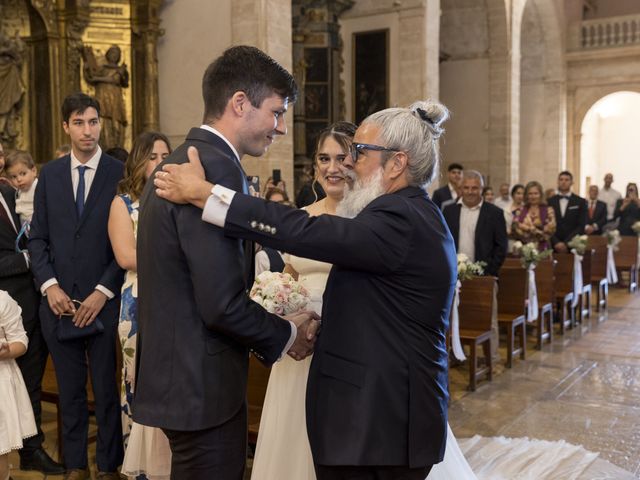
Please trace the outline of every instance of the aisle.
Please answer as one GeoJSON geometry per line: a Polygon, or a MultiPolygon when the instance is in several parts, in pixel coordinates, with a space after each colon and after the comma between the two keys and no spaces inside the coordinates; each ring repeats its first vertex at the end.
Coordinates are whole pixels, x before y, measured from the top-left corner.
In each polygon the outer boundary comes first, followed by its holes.
{"type": "Polygon", "coordinates": [[[482,382],[476,392],[466,392],[466,369],[456,368],[452,376],[452,402],[450,410],[450,423],[458,439],[476,435],[486,436],[526,437],[552,441],[563,440],[600,454],[599,458],[610,462],[636,475],[640,476],[640,292],[632,295],[618,289],[612,289],[608,317],[604,323],[598,323],[595,311],[589,333],[581,334],[578,329],[563,336],[555,335],[553,345],[545,345],[542,351],[534,351],[532,343],[525,362],[517,361],[512,369],[495,376],[493,382],[482,382]]]}

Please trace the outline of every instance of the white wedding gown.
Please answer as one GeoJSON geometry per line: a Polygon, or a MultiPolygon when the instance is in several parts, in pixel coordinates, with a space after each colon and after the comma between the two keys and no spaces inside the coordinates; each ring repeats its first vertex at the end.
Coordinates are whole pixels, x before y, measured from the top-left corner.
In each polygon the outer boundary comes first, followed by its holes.
{"type": "MultiPolygon", "coordinates": [[[[307,380],[311,357],[298,363],[287,356],[272,366],[264,402],[251,478],[253,480],[280,480],[284,479],[315,480],[313,461],[306,430],[305,400],[307,380]]],[[[322,298],[331,265],[326,263],[286,254],[285,262],[290,264],[299,274],[298,280],[309,290],[311,299],[309,307],[318,313],[322,311],[322,298]]],[[[450,428],[448,428],[447,444],[444,461],[433,468],[427,480],[477,480],[465,459],[450,428]]]]}

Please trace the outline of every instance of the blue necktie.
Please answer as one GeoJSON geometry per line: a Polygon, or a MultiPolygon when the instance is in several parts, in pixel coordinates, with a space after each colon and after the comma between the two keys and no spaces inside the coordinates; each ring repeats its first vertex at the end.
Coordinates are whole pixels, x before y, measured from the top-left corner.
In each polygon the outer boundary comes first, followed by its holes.
{"type": "Polygon", "coordinates": [[[85,180],[84,176],[85,172],[88,167],[84,166],[77,167],[79,176],[77,189],[76,194],[76,208],[79,219],[81,217],[84,209],[85,197],[85,180]]]}

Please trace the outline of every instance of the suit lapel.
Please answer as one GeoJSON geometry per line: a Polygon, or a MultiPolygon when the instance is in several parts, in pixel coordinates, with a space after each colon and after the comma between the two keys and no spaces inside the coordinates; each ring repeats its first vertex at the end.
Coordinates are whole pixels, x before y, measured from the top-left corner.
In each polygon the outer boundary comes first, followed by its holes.
{"type": "Polygon", "coordinates": [[[60,177],[61,199],[66,205],[69,211],[69,218],[73,218],[77,224],[78,220],[75,204],[74,193],[71,174],[71,162],[70,155],[68,155],[59,163],[60,171],[58,174],[58,179],[60,177]]]}
{"type": "MultiPolygon", "coordinates": [[[[102,156],[99,163],[92,182],[84,207],[83,213],[79,220],[77,226],[78,230],[82,225],[94,207],[105,185],[107,177],[107,163],[103,156],[102,156]]],[[[75,202],[74,204],[74,210],[75,208],[75,202]]]]}
{"type": "Polygon", "coordinates": [[[481,206],[479,213],[475,231],[474,240],[474,244],[477,250],[477,246],[483,237],[483,226],[485,222],[486,213],[488,208],[486,202],[481,206]]]}

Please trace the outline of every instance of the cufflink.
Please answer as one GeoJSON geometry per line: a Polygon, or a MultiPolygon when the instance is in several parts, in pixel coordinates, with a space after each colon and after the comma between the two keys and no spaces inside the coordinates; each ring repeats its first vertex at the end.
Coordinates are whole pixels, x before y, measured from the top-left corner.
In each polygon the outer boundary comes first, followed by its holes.
{"type": "Polygon", "coordinates": [[[254,220],[250,222],[250,226],[253,230],[254,229],[256,228],[258,224],[257,221],[254,220]]]}

